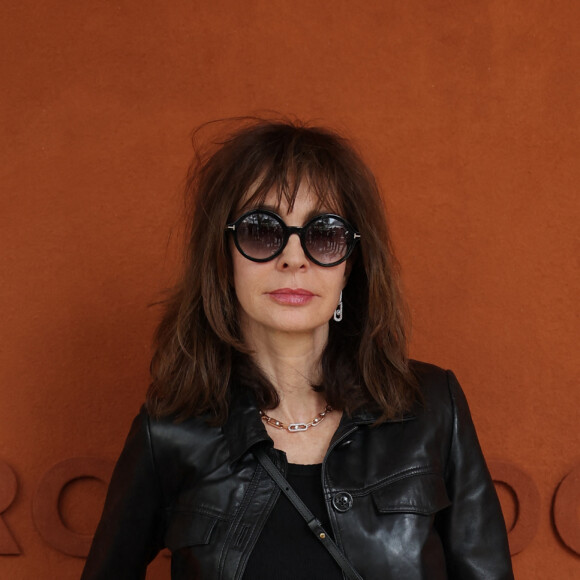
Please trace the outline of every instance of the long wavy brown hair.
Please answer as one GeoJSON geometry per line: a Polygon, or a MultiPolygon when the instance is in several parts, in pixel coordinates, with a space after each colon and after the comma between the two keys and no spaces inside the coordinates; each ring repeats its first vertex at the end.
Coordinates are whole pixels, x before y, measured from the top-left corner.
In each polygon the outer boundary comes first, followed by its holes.
{"type": "Polygon", "coordinates": [[[151,382],[147,396],[147,409],[154,416],[205,416],[213,425],[226,422],[232,395],[240,389],[253,391],[259,408],[274,409],[279,401],[276,390],[255,363],[241,336],[229,245],[225,228],[242,206],[259,206],[269,192],[274,192],[292,208],[301,182],[306,182],[324,207],[331,208],[345,217],[361,234],[360,242],[347,263],[348,281],[343,291],[344,317],[340,324],[330,320],[329,338],[321,359],[322,381],[312,389],[324,392],[328,404],[347,413],[363,408],[377,412],[379,421],[399,416],[409,410],[417,395],[416,383],[409,369],[407,354],[406,313],[399,286],[399,268],[393,253],[382,200],[374,177],[348,140],[329,130],[292,120],[236,119],[236,127],[223,138],[196,149],[196,156],[189,170],[185,191],[189,209],[187,223],[187,246],[183,276],[164,305],[165,312],[155,335],[155,350],[151,365],[151,382]]]}

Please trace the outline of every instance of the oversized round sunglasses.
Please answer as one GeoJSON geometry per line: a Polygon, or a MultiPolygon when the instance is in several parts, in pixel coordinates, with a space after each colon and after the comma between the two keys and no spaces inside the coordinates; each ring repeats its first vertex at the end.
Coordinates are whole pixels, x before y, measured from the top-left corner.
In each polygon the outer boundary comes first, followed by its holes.
{"type": "Polygon", "coordinates": [[[328,267],[336,266],[348,258],[361,236],[343,217],[332,214],[322,214],[312,218],[303,227],[287,226],[279,215],[271,211],[258,209],[245,213],[234,222],[226,225],[226,230],[232,233],[236,247],[243,256],[255,262],[264,262],[274,259],[283,251],[291,235],[297,234],[304,252],[308,259],[319,266],[328,267]]]}

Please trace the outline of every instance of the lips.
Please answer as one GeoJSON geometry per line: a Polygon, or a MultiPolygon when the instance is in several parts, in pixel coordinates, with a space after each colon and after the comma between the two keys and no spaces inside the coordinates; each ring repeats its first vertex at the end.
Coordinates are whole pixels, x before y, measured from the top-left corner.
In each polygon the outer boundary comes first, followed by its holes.
{"type": "Polygon", "coordinates": [[[288,305],[294,305],[298,306],[306,304],[312,300],[315,296],[315,294],[307,290],[300,288],[282,288],[269,292],[270,297],[275,301],[281,304],[288,305]]]}
{"type": "Polygon", "coordinates": [[[281,288],[283,289],[278,289],[271,292],[269,293],[272,294],[292,294],[306,296],[313,296],[315,295],[311,292],[307,290],[299,288],[295,289],[287,288],[281,288]]]}

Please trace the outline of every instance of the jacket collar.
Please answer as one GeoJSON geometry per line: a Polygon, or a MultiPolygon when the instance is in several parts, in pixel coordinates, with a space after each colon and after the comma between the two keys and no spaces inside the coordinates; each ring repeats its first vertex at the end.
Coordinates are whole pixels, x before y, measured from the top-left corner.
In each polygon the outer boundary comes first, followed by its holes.
{"type": "Polygon", "coordinates": [[[259,410],[254,397],[250,391],[245,391],[237,395],[230,405],[228,418],[223,427],[223,431],[230,450],[230,462],[234,463],[252,447],[258,443],[269,442],[271,446],[274,444],[268,435],[259,414],[259,410]]]}
{"type": "MultiPolygon", "coordinates": [[[[262,443],[273,447],[273,441],[269,436],[259,414],[259,410],[255,399],[251,391],[246,390],[237,395],[231,403],[229,416],[223,427],[223,432],[230,450],[230,462],[234,463],[255,445],[262,443]]],[[[344,413],[333,441],[341,437],[345,433],[354,430],[360,426],[373,424],[378,418],[377,413],[361,410],[349,416],[344,413]]],[[[415,418],[415,414],[407,414],[399,419],[392,419],[386,422],[398,422],[415,418]]]]}

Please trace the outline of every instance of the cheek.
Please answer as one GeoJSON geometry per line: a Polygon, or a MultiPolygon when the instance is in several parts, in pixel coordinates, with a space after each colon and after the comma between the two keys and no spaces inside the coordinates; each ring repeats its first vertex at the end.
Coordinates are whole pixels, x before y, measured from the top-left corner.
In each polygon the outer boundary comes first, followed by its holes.
{"type": "Polygon", "coordinates": [[[242,299],[246,289],[247,284],[246,277],[242,269],[236,267],[234,262],[233,275],[233,285],[235,294],[239,301],[241,297],[242,299]]]}
{"type": "Polygon", "coordinates": [[[336,284],[338,288],[339,286],[340,291],[345,287],[348,279],[348,271],[346,261],[336,267],[339,269],[336,274],[337,281],[336,284]]]}
{"type": "Polygon", "coordinates": [[[233,284],[234,290],[239,302],[243,304],[252,294],[252,290],[259,279],[259,271],[255,268],[253,263],[237,253],[232,256],[232,262],[233,284]]]}

